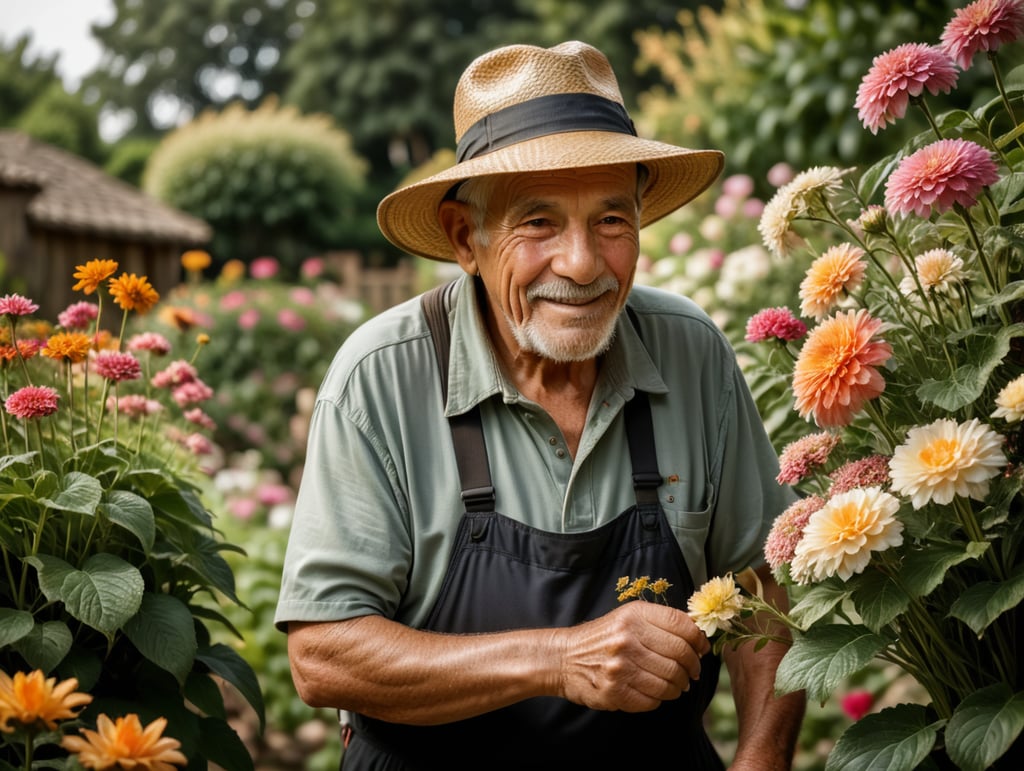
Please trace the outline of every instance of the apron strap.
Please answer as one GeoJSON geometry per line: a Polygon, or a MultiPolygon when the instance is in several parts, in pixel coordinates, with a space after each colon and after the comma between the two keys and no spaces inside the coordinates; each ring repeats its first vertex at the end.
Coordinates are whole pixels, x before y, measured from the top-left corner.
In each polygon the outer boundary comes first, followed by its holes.
{"type": "MultiPolygon", "coordinates": [[[[479,408],[474,408],[463,414],[450,416],[449,421],[462,488],[462,498],[468,512],[486,512],[495,510],[495,493],[491,476],[479,408]]],[[[658,505],[657,489],[663,481],[657,466],[652,414],[647,393],[637,390],[623,410],[631,460],[633,484],[637,505],[658,505]]],[[[455,281],[430,289],[422,298],[423,311],[430,329],[440,376],[443,396],[447,400],[448,388],[448,368],[450,349],[450,328],[448,314],[455,281]]],[[[634,311],[627,306],[627,315],[639,334],[639,323],[634,311]]]]}

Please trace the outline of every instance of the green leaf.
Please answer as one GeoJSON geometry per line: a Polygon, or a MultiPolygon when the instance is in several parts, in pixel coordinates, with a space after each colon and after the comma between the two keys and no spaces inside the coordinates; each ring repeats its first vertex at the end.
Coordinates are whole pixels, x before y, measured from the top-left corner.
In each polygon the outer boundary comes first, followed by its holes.
{"type": "Polygon", "coordinates": [[[813,586],[803,594],[799,600],[792,608],[789,615],[797,624],[805,628],[831,613],[835,607],[850,596],[850,590],[845,583],[838,581],[827,581],[813,586]]]}
{"type": "Polygon", "coordinates": [[[14,643],[30,633],[35,624],[33,615],[26,611],[9,608],[0,608],[0,648],[14,643]]]}
{"type": "Polygon", "coordinates": [[[258,679],[249,664],[233,649],[221,642],[200,650],[196,657],[214,672],[236,688],[258,714],[261,733],[265,723],[265,711],[263,698],[258,679]]]}
{"type": "Polygon", "coordinates": [[[941,722],[929,722],[925,706],[913,704],[901,704],[866,716],[849,727],[841,736],[829,756],[824,771],[908,771],[915,768],[924,761],[933,748],[941,722]]]}
{"type": "Polygon", "coordinates": [[[918,549],[910,552],[905,556],[899,575],[901,582],[912,598],[921,598],[926,596],[939,586],[950,568],[969,559],[977,559],[990,545],[986,542],[970,542],[965,547],[949,544],[931,542],[926,549],[918,549]]]}
{"type": "Polygon", "coordinates": [[[884,182],[896,167],[903,156],[898,154],[893,156],[889,156],[875,163],[864,172],[858,181],[858,196],[865,201],[870,202],[874,199],[884,182]]]}
{"type": "Polygon", "coordinates": [[[51,672],[64,658],[72,647],[73,637],[67,625],[60,621],[48,621],[41,624],[36,624],[31,632],[18,640],[12,647],[21,655],[32,668],[41,670],[45,673],[51,672]]]}
{"type": "Polygon", "coordinates": [[[966,623],[980,638],[988,626],[1003,613],[1020,604],[1024,598],[1024,564],[1018,566],[1005,581],[985,581],[976,583],[963,592],[951,606],[950,615],[966,623]]]}
{"type": "Polygon", "coordinates": [[[137,537],[147,554],[151,551],[154,542],[156,529],[154,513],[151,505],[144,498],[129,491],[121,490],[113,490],[108,492],[97,509],[112,522],[124,528],[137,537]]]}
{"type": "Polygon", "coordinates": [[[1024,325],[1017,324],[1005,327],[987,327],[977,330],[983,334],[972,333],[968,336],[972,362],[958,367],[943,380],[926,379],[917,390],[917,396],[923,401],[932,403],[948,411],[956,411],[974,402],[981,396],[991,373],[1004,359],[1009,351],[1012,339],[1024,333],[1024,325]]]}
{"type": "Polygon", "coordinates": [[[253,760],[247,748],[233,728],[224,720],[206,717],[200,719],[200,732],[199,749],[203,756],[227,771],[252,771],[254,767],[253,760]]]}
{"type": "Polygon", "coordinates": [[[38,452],[32,451],[32,452],[16,455],[6,455],[0,458],[0,473],[11,467],[17,465],[31,466],[33,459],[37,456],[38,452]]]}
{"type": "Polygon", "coordinates": [[[852,598],[856,609],[864,624],[875,633],[879,632],[909,606],[911,598],[898,583],[883,573],[872,571],[860,576],[852,598]]]}
{"type": "Polygon", "coordinates": [[[803,636],[796,639],[781,661],[776,674],[775,689],[780,694],[805,689],[809,699],[823,703],[846,678],[866,666],[887,644],[887,640],[864,627],[839,624],[814,627],[803,636]]]}
{"type": "Polygon", "coordinates": [[[144,588],[144,581],[138,569],[116,555],[100,553],[87,558],[80,571],[61,559],[50,555],[38,555],[24,559],[38,570],[40,588],[50,602],[62,602],[70,615],[111,638],[138,609],[144,588]]]}
{"type": "Polygon", "coordinates": [[[184,694],[187,700],[198,708],[201,713],[214,717],[226,719],[227,713],[220,687],[208,674],[193,670],[188,674],[184,690],[184,694]]]}
{"type": "Polygon", "coordinates": [[[1001,682],[975,692],[966,697],[954,711],[945,732],[946,746],[951,760],[963,771],[983,771],[988,768],[1011,747],[1024,728],[1024,692],[1013,693],[1009,685],[1001,682]]]}
{"type": "Polygon", "coordinates": [[[192,669],[197,647],[193,618],[186,605],[173,596],[160,593],[146,593],[142,598],[141,606],[135,615],[124,624],[124,632],[141,654],[161,668],[175,676],[180,685],[184,685],[187,675],[192,669]]]}
{"type": "Polygon", "coordinates": [[[39,503],[48,508],[87,515],[93,515],[101,499],[103,491],[102,486],[96,478],[81,472],[72,471],[64,475],[60,480],[53,498],[45,497],[40,497],[39,503]]]}

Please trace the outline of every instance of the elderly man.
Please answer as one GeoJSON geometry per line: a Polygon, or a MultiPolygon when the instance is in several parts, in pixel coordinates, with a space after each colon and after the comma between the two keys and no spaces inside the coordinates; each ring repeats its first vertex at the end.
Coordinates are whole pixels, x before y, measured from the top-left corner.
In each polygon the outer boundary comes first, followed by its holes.
{"type": "MultiPolygon", "coordinates": [[[[762,564],[761,546],[774,518],[791,500],[775,481],[777,462],[728,344],[706,315],[683,297],[632,286],[639,252],[638,230],[703,192],[722,169],[720,152],[691,150],[637,138],[606,57],[588,45],[572,41],[553,48],[510,46],[485,54],[468,66],[454,95],[458,161],[454,167],[388,195],[377,210],[382,232],[399,247],[427,258],[458,261],[466,276],[374,318],[345,341],[319,392],[275,623],[287,631],[294,681],[305,702],[352,713],[344,769],[610,768],[623,764],[657,768],[722,769],[722,763],[702,727],[702,715],[716,687],[719,661],[685,610],[687,598],[707,577],[762,564]],[[621,576],[666,578],[666,603],[617,601],[616,582],[621,576]]],[[[801,696],[773,697],[774,674],[781,651],[773,644],[725,651],[739,720],[739,742],[732,769],[788,769],[804,707],[801,696]]],[[[781,593],[761,566],[769,592],[781,593]]]]}

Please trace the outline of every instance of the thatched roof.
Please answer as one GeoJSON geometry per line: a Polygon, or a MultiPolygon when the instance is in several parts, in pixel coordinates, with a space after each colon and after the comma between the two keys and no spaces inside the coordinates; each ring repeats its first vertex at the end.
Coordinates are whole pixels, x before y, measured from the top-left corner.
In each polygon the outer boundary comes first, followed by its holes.
{"type": "Polygon", "coordinates": [[[27,213],[30,224],[42,228],[75,232],[86,232],[110,238],[138,241],[201,244],[208,242],[212,231],[204,221],[168,206],[130,185],[111,176],[85,159],[16,131],[0,129],[0,187],[40,190],[29,202],[27,213]]]}

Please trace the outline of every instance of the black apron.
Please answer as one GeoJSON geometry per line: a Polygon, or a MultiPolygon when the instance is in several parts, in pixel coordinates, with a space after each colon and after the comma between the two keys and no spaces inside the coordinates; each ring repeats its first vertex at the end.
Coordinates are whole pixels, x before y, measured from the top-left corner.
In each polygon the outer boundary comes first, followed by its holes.
{"type": "MultiPolygon", "coordinates": [[[[569,626],[602,616],[618,606],[616,583],[620,576],[666,578],[672,585],[666,596],[672,605],[683,608],[694,587],[685,560],[657,499],[661,477],[657,470],[651,413],[646,393],[638,391],[624,409],[637,504],[603,526],[589,532],[553,533],[530,527],[494,511],[494,497],[479,413],[476,409],[450,420],[462,485],[465,506],[443,584],[424,629],[448,633],[481,633],[527,628],[569,626]]],[[[420,769],[543,769],[664,768],[717,771],[725,768],[702,727],[702,716],[717,686],[720,660],[709,653],[703,657],[700,681],[693,682],[689,691],[649,712],[631,713],[592,710],[555,697],[532,698],[473,718],[435,726],[410,726],[354,715],[351,738],[341,761],[344,771],[414,771],[420,769]]],[[[440,290],[424,297],[424,306],[438,352],[444,395],[447,391],[448,322],[440,290]]]]}

